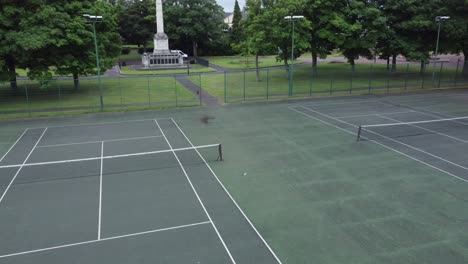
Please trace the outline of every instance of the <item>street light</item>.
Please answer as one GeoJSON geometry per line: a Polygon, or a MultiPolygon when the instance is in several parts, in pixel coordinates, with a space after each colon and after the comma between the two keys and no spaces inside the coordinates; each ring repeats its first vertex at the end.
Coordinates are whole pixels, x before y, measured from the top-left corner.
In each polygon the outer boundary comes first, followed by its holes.
{"type": "Polygon", "coordinates": [[[96,61],[97,73],[98,77],[98,81],[100,96],[100,106],[102,112],[104,109],[103,95],[103,91],[101,79],[101,71],[99,57],[97,41],[96,32],[96,23],[101,23],[102,21],[102,16],[98,16],[94,15],[85,14],[82,16],[86,18],[88,23],[92,23],[93,27],[93,34],[95,47],[96,61]]]}
{"type": "Polygon", "coordinates": [[[289,74],[290,74],[289,79],[289,96],[292,96],[293,94],[293,87],[294,67],[294,41],[295,25],[295,21],[298,20],[304,19],[304,16],[300,16],[297,15],[293,16],[287,16],[283,18],[286,20],[288,20],[292,22],[292,41],[291,56],[291,60],[289,74]]]}
{"type": "Polygon", "coordinates": [[[433,72],[432,77],[432,81],[434,85],[435,74],[436,60],[436,59],[438,55],[438,51],[439,41],[440,36],[441,24],[442,22],[447,20],[451,18],[448,16],[437,16],[435,19],[435,20],[438,24],[438,31],[437,35],[436,46],[433,60],[434,60],[433,72]]]}

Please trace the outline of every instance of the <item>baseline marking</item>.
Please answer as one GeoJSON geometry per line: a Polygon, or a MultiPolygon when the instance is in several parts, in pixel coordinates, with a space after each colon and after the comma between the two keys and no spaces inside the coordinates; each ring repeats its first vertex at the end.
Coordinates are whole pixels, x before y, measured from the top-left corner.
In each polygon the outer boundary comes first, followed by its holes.
{"type": "MultiPolygon", "coordinates": [[[[261,240],[265,245],[276,260],[279,264],[283,264],[266,241],[261,235],[257,229],[250,220],[238,204],[234,199],[227,189],[219,179],[211,167],[206,161],[204,158],[196,148],[194,148],[194,149],[202,160],[203,160],[206,165],[212,174],[235,205],[246,220],[261,240]]],[[[172,121],[187,140],[192,147],[194,147],[193,143],[191,141],[186,135],[172,117],[171,119],[172,121]]]]}
{"type": "MultiPolygon", "coordinates": [[[[64,125],[60,125],[44,127],[33,127],[28,129],[33,129],[38,128],[36,129],[47,128],[53,128],[70,127],[83,126],[102,125],[113,124],[128,123],[135,122],[154,121],[154,119],[135,119],[135,120],[115,121],[111,122],[91,123],[76,124],[64,125]]],[[[166,120],[171,118],[159,118],[156,120],[166,120]]]]}
{"type": "MultiPolygon", "coordinates": [[[[362,100],[353,102],[349,102],[349,100],[340,100],[338,101],[334,100],[329,103],[323,102],[325,103],[313,104],[306,104],[303,106],[322,106],[333,105],[350,104],[367,103],[375,103],[379,101],[377,100],[362,100]]],[[[288,107],[292,107],[298,104],[294,104],[294,105],[288,107]]]]}
{"type": "MultiPolygon", "coordinates": [[[[424,127],[413,124],[408,124],[411,126],[425,130],[429,132],[437,134],[443,136],[459,141],[466,143],[468,143],[468,141],[452,136],[442,133],[430,129],[424,128],[424,127]]],[[[379,115],[377,116],[379,116],[386,119],[398,122],[402,122],[402,121],[392,118],[379,115]]]]}
{"type": "Polygon", "coordinates": [[[212,219],[210,215],[204,205],[187,173],[185,170],[184,166],[183,166],[169,141],[165,135],[165,134],[156,119],[154,121],[158,127],[169,146],[172,151],[173,154],[180,166],[184,174],[190,185],[198,200],[210,222],[215,231],[224,247],[230,258],[233,264],[235,264],[236,263],[230,251],[227,247],[224,241],[212,219]]]}
{"type": "Polygon", "coordinates": [[[103,164],[104,158],[103,160],[104,148],[104,141],[102,141],[101,144],[101,151],[100,170],[100,176],[99,195],[99,205],[98,224],[98,240],[102,239],[101,238],[101,232],[102,214],[102,194],[103,176],[103,164]]]}
{"type": "MultiPolygon", "coordinates": [[[[449,172],[435,166],[427,163],[412,156],[392,148],[384,144],[377,141],[371,140],[363,136],[361,137],[364,138],[370,142],[372,142],[395,152],[413,160],[432,168],[444,173],[457,179],[465,182],[468,183],[468,180],[465,179],[449,172]]],[[[306,116],[315,120],[336,128],[342,131],[346,132],[350,134],[355,135],[355,132],[339,127],[330,123],[297,110],[291,107],[287,107],[291,110],[306,116]]]]}
{"type": "MultiPolygon", "coordinates": [[[[400,144],[413,149],[421,152],[428,155],[441,160],[448,163],[468,171],[468,168],[454,162],[445,159],[441,157],[425,151],[421,149],[402,142],[383,135],[373,131],[363,128],[365,130],[369,132],[382,137],[389,140],[400,144]]],[[[359,127],[355,125],[332,117],[312,109],[310,109],[306,107],[301,107],[309,111],[314,112],[321,115],[331,119],[333,119],[342,123],[358,128],[359,127]]]]}
{"type": "Polygon", "coordinates": [[[38,148],[57,147],[62,146],[79,145],[84,144],[88,144],[105,142],[109,142],[126,141],[142,139],[156,138],[163,137],[160,135],[158,136],[152,136],[140,137],[126,138],[109,140],[97,141],[89,141],[72,143],[56,144],[46,145],[42,145],[36,147],[38,148]]]}
{"type": "Polygon", "coordinates": [[[207,224],[211,222],[207,221],[203,222],[177,226],[159,229],[148,231],[124,235],[105,238],[98,240],[93,240],[75,243],[62,245],[58,246],[45,248],[34,250],[21,252],[10,254],[0,256],[0,259],[10,257],[29,254],[34,253],[48,251],[58,249],[65,248],[82,245],[95,243],[125,238],[139,236],[154,233],[184,228],[197,226],[207,224]]]}
{"type": "Polygon", "coordinates": [[[385,115],[400,114],[411,113],[416,111],[402,111],[400,112],[390,112],[386,113],[370,114],[360,115],[348,116],[336,117],[334,118],[344,119],[351,118],[362,117],[366,117],[380,115],[385,115]]]}
{"type": "Polygon", "coordinates": [[[17,171],[0,198],[0,205],[3,200],[6,194],[10,188],[17,177],[24,166],[31,155],[42,138],[46,132],[47,130],[47,128],[45,128],[41,135],[33,147],[24,161],[22,165],[20,165],[17,171]]]}
{"type": "MultiPolygon", "coordinates": [[[[73,159],[69,160],[53,161],[47,162],[31,163],[15,165],[8,165],[0,166],[0,169],[9,168],[14,168],[34,166],[48,165],[68,163],[71,162],[77,162],[88,161],[99,160],[102,158],[100,157],[90,157],[92,158],[73,159]]],[[[146,152],[127,154],[116,155],[110,156],[106,156],[102,157],[103,160],[107,159],[120,158],[137,156],[141,156],[151,154],[165,153],[175,151],[190,150],[194,149],[194,147],[185,147],[187,148],[181,148],[170,150],[165,150],[146,152]]],[[[207,148],[212,147],[219,146],[219,144],[213,144],[209,145],[199,146],[195,147],[196,148],[207,148]]]]}
{"type": "Polygon", "coordinates": [[[1,163],[3,160],[7,155],[14,147],[20,140],[25,134],[29,129],[25,129],[23,133],[20,136],[9,149],[2,157],[0,160],[1,163]]]}

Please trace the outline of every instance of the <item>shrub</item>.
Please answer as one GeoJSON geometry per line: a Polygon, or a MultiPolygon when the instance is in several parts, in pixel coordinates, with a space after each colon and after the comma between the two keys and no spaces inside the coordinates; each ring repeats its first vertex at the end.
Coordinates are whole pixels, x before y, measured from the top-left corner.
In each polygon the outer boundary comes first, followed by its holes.
{"type": "Polygon", "coordinates": [[[122,55],[128,55],[131,51],[131,49],[127,48],[123,48],[121,52],[122,55]]]}

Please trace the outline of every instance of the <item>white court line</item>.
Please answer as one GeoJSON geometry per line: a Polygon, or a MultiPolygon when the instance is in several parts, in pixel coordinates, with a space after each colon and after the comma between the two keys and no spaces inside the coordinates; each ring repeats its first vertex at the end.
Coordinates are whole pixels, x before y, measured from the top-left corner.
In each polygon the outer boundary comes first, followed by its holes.
{"type": "Polygon", "coordinates": [[[173,154],[180,166],[193,191],[197,198],[205,213],[208,218],[225,249],[229,256],[233,264],[235,264],[236,263],[230,251],[226,245],[216,226],[213,221],[210,215],[204,205],[187,173],[184,167],[180,161],[177,155],[173,150],[172,146],[160,126],[157,120],[154,120],[159,129],[169,146],[172,151],[173,154]]]}
{"type": "Polygon", "coordinates": [[[184,228],[197,226],[207,224],[211,222],[206,221],[204,222],[195,223],[191,224],[183,225],[172,227],[159,229],[148,231],[124,235],[105,238],[98,240],[93,240],[75,243],[62,245],[58,246],[39,249],[28,251],[21,252],[10,254],[0,256],[0,259],[3,258],[18,256],[23,255],[40,252],[48,251],[58,249],[65,248],[82,245],[102,242],[106,241],[119,239],[138,236],[159,232],[172,230],[184,228]]]}
{"type": "Polygon", "coordinates": [[[98,141],[90,141],[71,143],[57,144],[45,145],[37,146],[37,148],[55,147],[64,146],[76,145],[87,144],[94,144],[104,142],[109,142],[126,141],[142,139],[156,138],[163,137],[160,135],[158,136],[153,136],[139,137],[127,138],[117,139],[98,141]]]}
{"type": "Polygon", "coordinates": [[[0,198],[0,205],[3,200],[6,194],[10,188],[17,177],[24,166],[31,155],[42,138],[46,132],[47,130],[47,128],[45,128],[41,135],[33,147],[24,161],[22,165],[20,165],[17,171],[12,179],[4,191],[1,197],[0,198]]]}
{"type": "MultiPolygon", "coordinates": [[[[380,101],[376,100],[366,100],[356,101],[350,102],[349,99],[347,100],[339,100],[333,101],[329,103],[308,104],[304,104],[304,106],[323,106],[334,105],[351,104],[370,103],[376,103],[380,101]]],[[[298,105],[296,104],[292,105],[288,106],[290,107],[294,107],[298,105]]]]}
{"type": "MultiPolygon", "coordinates": [[[[445,159],[443,158],[418,148],[402,142],[383,135],[373,131],[362,128],[365,130],[371,133],[379,136],[389,140],[400,144],[418,151],[448,163],[468,171],[468,168],[461,165],[445,159]]],[[[355,125],[344,121],[339,119],[337,119],[309,108],[303,107],[301,107],[309,111],[314,112],[318,114],[326,117],[340,122],[354,127],[357,128],[359,127],[355,125]]]]}
{"type": "MultiPolygon", "coordinates": [[[[96,160],[100,160],[102,158],[101,157],[91,157],[92,158],[73,159],[69,160],[65,160],[45,162],[31,163],[16,165],[10,165],[0,166],[0,169],[7,168],[14,168],[23,167],[36,166],[47,165],[60,164],[74,162],[91,161],[96,160]]],[[[122,158],[126,157],[141,156],[150,154],[154,154],[165,153],[174,151],[193,150],[194,148],[192,147],[188,147],[184,148],[180,148],[171,150],[161,150],[157,151],[145,152],[129,154],[125,154],[109,156],[102,157],[105,160],[106,159],[122,158]]],[[[212,144],[210,145],[199,146],[195,147],[196,148],[206,148],[218,146],[221,144],[212,144]]]]}
{"type": "Polygon", "coordinates": [[[23,133],[21,135],[14,143],[9,149],[2,157],[0,160],[1,163],[3,160],[7,155],[14,147],[20,140],[25,134],[29,129],[25,129],[23,133]]]}
{"type": "MultiPolygon", "coordinates": [[[[282,263],[269,245],[256,228],[247,216],[228,191],[225,186],[224,186],[210,166],[196,148],[195,149],[195,150],[199,156],[204,162],[212,174],[235,205],[243,216],[253,229],[264,244],[279,264],[281,264],[282,263]]],[[[183,135],[192,147],[194,147],[193,143],[191,141],[182,130],[175,121],[175,120],[171,118],[172,122],[176,125],[179,130],[183,135]]]]}
{"type": "MultiPolygon", "coordinates": [[[[412,108],[420,110],[420,111],[415,111],[416,113],[420,113],[420,114],[438,118],[444,118],[433,114],[443,115],[443,116],[456,118],[457,116],[452,115],[439,112],[425,109],[423,108],[411,106],[408,106],[403,104],[397,103],[390,101],[386,100],[388,101],[381,101],[382,104],[390,105],[395,104],[397,104],[393,106],[400,105],[396,107],[399,107],[403,109],[410,109],[412,108]],[[432,114],[426,113],[421,111],[424,111],[434,113],[432,114]]],[[[454,120],[453,122],[465,125],[468,125],[468,123],[458,121],[454,120]]]]}
{"type": "MultiPolygon", "coordinates": [[[[468,143],[468,141],[452,136],[448,135],[449,134],[442,133],[429,129],[419,126],[418,126],[414,124],[408,124],[411,126],[422,129],[429,132],[433,133],[450,138],[464,143],[468,143]]],[[[402,121],[388,117],[383,116],[379,115],[377,116],[379,116],[386,119],[398,122],[402,122],[402,121]]]]}
{"type": "Polygon", "coordinates": [[[336,117],[334,118],[345,119],[350,118],[363,117],[367,117],[379,115],[385,115],[398,114],[411,113],[416,111],[402,111],[400,112],[390,112],[386,113],[372,114],[359,115],[349,116],[336,117]]]}
{"type": "Polygon", "coordinates": [[[100,170],[100,176],[99,195],[99,205],[98,224],[98,240],[102,239],[101,238],[101,232],[102,214],[102,194],[103,176],[103,164],[104,158],[103,160],[104,150],[104,141],[102,141],[101,144],[101,151],[100,170]]]}
{"type": "MultiPolygon", "coordinates": [[[[126,123],[139,122],[150,121],[152,122],[156,119],[134,119],[136,120],[132,120],[116,121],[111,122],[91,123],[76,124],[64,125],[60,125],[44,127],[33,127],[28,129],[31,129],[50,128],[57,128],[68,127],[85,126],[100,125],[115,124],[126,123]]],[[[169,118],[157,118],[157,120],[167,120],[171,118],[169,118]]]]}
{"type": "MultiPolygon", "coordinates": [[[[363,136],[360,136],[363,138],[369,141],[379,145],[383,147],[393,151],[404,156],[420,163],[437,170],[457,179],[465,182],[468,183],[468,180],[465,179],[449,172],[435,166],[427,163],[412,156],[392,148],[384,144],[377,141],[371,140],[363,136]]],[[[328,125],[336,128],[340,130],[348,133],[353,135],[357,134],[355,132],[339,127],[330,123],[297,110],[291,107],[289,107],[289,109],[313,119],[328,125]]]]}

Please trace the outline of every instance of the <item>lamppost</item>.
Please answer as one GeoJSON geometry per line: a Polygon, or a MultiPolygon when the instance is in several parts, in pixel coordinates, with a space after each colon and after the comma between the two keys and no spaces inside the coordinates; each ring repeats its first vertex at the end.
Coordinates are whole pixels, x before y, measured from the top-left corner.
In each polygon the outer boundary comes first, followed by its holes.
{"type": "Polygon", "coordinates": [[[93,33],[95,48],[96,60],[97,74],[98,78],[98,82],[100,97],[100,108],[102,112],[104,109],[103,95],[103,91],[101,77],[101,71],[99,57],[97,41],[96,32],[96,23],[98,23],[102,22],[102,16],[98,16],[94,15],[85,14],[82,16],[86,18],[88,23],[92,23],[93,27],[93,33]]]}
{"type": "Polygon", "coordinates": [[[434,60],[433,72],[432,77],[432,83],[434,83],[435,75],[436,59],[438,55],[438,51],[440,35],[441,25],[442,22],[447,20],[451,18],[448,16],[437,16],[435,19],[435,20],[438,24],[438,31],[437,35],[436,46],[433,60],[434,60]]]}
{"type": "Polygon", "coordinates": [[[302,19],[305,17],[296,15],[294,16],[287,16],[283,18],[292,22],[292,41],[291,56],[291,60],[289,72],[289,93],[288,91],[289,96],[292,96],[293,94],[293,87],[294,67],[294,47],[295,27],[295,21],[298,20],[302,19]]]}

